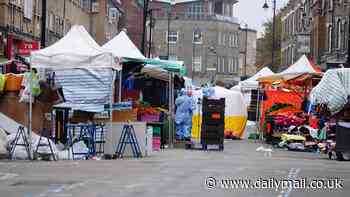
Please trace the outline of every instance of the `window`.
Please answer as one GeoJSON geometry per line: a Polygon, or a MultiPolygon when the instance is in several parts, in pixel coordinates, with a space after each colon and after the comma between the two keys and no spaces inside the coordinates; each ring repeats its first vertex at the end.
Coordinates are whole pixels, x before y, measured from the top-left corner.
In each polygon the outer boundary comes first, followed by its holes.
{"type": "Polygon", "coordinates": [[[202,18],[203,14],[203,3],[201,2],[194,2],[196,3],[192,3],[189,9],[189,14],[191,18],[199,19],[202,18]]]}
{"type": "Polygon", "coordinates": [[[332,50],[332,28],[330,25],[328,28],[328,51],[331,52],[332,50]]]}
{"type": "Polygon", "coordinates": [[[227,34],[223,33],[222,38],[222,45],[226,45],[226,35],[227,34]]]}
{"type": "Polygon", "coordinates": [[[48,19],[49,17],[49,19],[48,23],[49,22],[48,24],[49,30],[54,31],[54,29],[55,17],[53,13],[50,13],[48,19]]]}
{"type": "Polygon", "coordinates": [[[218,45],[221,45],[222,33],[220,32],[218,32],[218,45]]]}
{"type": "Polygon", "coordinates": [[[177,56],[175,55],[169,55],[169,60],[173,61],[177,61],[177,56]]]}
{"type": "Polygon", "coordinates": [[[202,32],[199,30],[195,30],[193,33],[193,43],[196,44],[202,44],[202,32]]]}
{"type": "Polygon", "coordinates": [[[217,57],[217,70],[220,74],[221,70],[221,58],[219,57],[217,57]]]}
{"type": "Polygon", "coordinates": [[[217,14],[222,15],[223,13],[223,1],[215,1],[214,8],[214,13],[217,14]]]}
{"type": "Polygon", "coordinates": [[[176,31],[170,31],[168,35],[168,41],[169,43],[173,43],[173,44],[177,43],[178,39],[178,32],[176,31]]]}
{"type": "Polygon", "coordinates": [[[235,58],[234,67],[234,73],[237,73],[239,69],[239,62],[238,58],[235,58]]]}
{"type": "Polygon", "coordinates": [[[193,65],[192,70],[195,72],[201,72],[202,68],[201,56],[195,56],[197,57],[193,57],[193,60],[192,63],[193,61],[192,65],[193,63],[192,67],[193,65]]]}
{"type": "Polygon", "coordinates": [[[336,43],[336,48],[339,49],[341,45],[341,39],[342,35],[341,22],[342,21],[338,20],[337,25],[337,32],[336,39],[337,45],[336,43]]]}
{"type": "Polygon", "coordinates": [[[217,69],[219,73],[224,73],[225,71],[225,60],[226,62],[225,57],[218,57],[218,67],[217,65],[218,68],[217,69]]]}
{"type": "Polygon", "coordinates": [[[342,40],[343,38],[342,44],[342,48],[345,49],[347,48],[347,31],[348,33],[347,28],[347,22],[344,22],[343,29],[343,33],[342,40]]]}
{"type": "Polygon", "coordinates": [[[212,15],[213,11],[213,3],[214,2],[210,1],[208,3],[208,9],[209,15],[212,15]]]}
{"type": "Polygon", "coordinates": [[[25,0],[24,3],[24,17],[27,19],[31,20],[33,15],[33,0],[25,0]]]}

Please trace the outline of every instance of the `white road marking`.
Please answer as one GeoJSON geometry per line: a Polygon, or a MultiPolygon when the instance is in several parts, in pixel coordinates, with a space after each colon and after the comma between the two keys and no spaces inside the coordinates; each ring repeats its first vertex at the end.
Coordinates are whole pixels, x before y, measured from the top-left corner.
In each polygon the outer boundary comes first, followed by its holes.
{"type": "Polygon", "coordinates": [[[1,173],[0,171],[0,181],[5,180],[11,179],[18,176],[18,174],[10,173],[1,173]]]}

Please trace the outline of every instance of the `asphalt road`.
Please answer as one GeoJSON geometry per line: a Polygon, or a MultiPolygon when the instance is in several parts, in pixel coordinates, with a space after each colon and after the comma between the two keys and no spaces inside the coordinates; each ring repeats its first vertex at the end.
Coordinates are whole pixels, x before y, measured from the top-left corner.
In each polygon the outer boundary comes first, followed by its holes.
{"type": "Polygon", "coordinates": [[[208,151],[210,152],[177,149],[158,152],[149,158],[116,160],[92,161],[31,162],[25,161],[0,161],[0,197],[75,197],[79,196],[90,197],[110,197],[114,196],[129,197],[141,196],[156,197],[176,197],[180,196],[203,197],[210,196],[281,197],[312,196],[323,197],[338,196],[350,197],[350,162],[342,162],[332,161],[313,153],[292,152],[280,150],[273,150],[271,157],[265,156],[264,152],[257,152],[256,149],[260,144],[244,141],[226,141],[224,152],[208,151]],[[335,180],[339,181],[336,185],[329,184],[330,188],[326,189],[324,182],[317,184],[323,189],[300,189],[305,185],[295,183],[302,183],[303,178],[307,178],[305,186],[314,179],[316,183],[325,180],[335,180]],[[224,181],[231,178],[231,183],[238,183],[239,179],[244,179],[248,188],[241,188],[246,186],[231,184],[224,181]],[[273,187],[268,183],[281,181],[285,180],[279,188],[273,187]]]}

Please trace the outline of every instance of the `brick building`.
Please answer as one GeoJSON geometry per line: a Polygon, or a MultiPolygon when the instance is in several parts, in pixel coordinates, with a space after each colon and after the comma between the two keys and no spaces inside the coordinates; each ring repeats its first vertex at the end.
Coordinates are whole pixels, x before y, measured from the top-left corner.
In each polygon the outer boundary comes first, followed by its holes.
{"type": "Polygon", "coordinates": [[[155,20],[152,37],[152,55],[175,60],[180,60],[184,61],[188,72],[188,76],[193,78],[196,84],[200,85],[213,80],[220,80],[229,85],[237,83],[240,77],[239,73],[240,43],[240,26],[236,17],[234,17],[233,8],[238,1],[236,0],[205,0],[173,1],[177,4],[171,6],[163,0],[152,1],[153,16],[155,20]],[[168,29],[168,20],[170,19],[169,32],[168,29]],[[168,41],[169,43],[169,58],[168,55],[168,41]]]}
{"type": "Polygon", "coordinates": [[[0,0],[0,59],[13,59],[17,55],[28,56],[31,50],[34,50],[39,48],[40,35],[41,31],[41,8],[39,0],[30,0],[26,1],[16,0],[0,0]]]}
{"type": "Polygon", "coordinates": [[[128,35],[135,45],[140,49],[141,49],[143,28],[143,0],[120,0],[121,4],[121,8],[122,8],[124,12],[123,14],[123,18],[120,26],[126,29],[128,35]]]}
{"type": "Polygon", "coordinates": [[[342,64],[346,63],[347,56],[349,19],[348,16],[350,4],[345,3],[348,1],[332,0],[290,0],[286,6],[281,10],[283,30],[282,37],[282,48],[281,52],[283,65],[289,65],[298,59],[301,55],[306,54],[317,64],[324,69],[338,67],[342,64]]]}
{"type": "Polygon", "coordinates": [[[42,11],[46,12],[45,41],[46,46],[53,44],[67,33],[72,25],[76,24],[83,25],[90,34],[95,38],[98,43],[102,45],[116,35],[120,30],[123,17],[123,11],[120,0],[45,0],[46,4],[45,10],[42,6],[44,0],[0,0],[0,58],[5,59],[12,59],[18,56],[29,56],[31,50],[35,50],[39,49],[42,36],[42,11]]]}
{"type": "Polygon", "coordinates": [[[240,28],[240,47],[239,68],[239,75],[242,76],[253,76],[256,72],[257,67],[256,66],[256,57],[257,51],[256,53],[257,45],[257,31],[253,29],[249,29],[248,27],[242,27],[244,28],[240,28]]]}

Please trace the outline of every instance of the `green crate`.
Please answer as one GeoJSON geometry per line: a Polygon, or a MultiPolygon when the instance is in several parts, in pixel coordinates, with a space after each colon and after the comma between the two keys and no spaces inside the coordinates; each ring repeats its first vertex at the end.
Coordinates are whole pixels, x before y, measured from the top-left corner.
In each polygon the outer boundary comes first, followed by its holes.
{"type": "Polygon", "coordinates": [[[153,126],[153,136],[160,136],[161,134],[161,128],[156,126],[153,126]]]}

